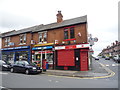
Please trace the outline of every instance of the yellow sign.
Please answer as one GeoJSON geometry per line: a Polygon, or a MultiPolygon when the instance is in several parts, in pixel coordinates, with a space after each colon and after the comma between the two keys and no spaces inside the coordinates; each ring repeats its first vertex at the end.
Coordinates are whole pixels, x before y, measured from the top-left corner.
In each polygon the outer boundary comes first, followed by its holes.
{"type": "Polygon", "coordinates": [[[42,46],[53,45],[55,44],[53,43],[48,43],[44,44],[40,44],[34,45],[35,47],[42,46]]]}

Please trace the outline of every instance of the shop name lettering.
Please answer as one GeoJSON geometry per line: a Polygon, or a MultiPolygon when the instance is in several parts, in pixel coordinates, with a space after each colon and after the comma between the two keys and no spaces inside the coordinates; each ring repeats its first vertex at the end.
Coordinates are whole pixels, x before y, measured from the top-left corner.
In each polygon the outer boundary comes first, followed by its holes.
{"type": "Polygon", "coordinates": [[[2,50],[6,50],[17,49],[28,48],[30,47],[28,46],[21,46],[23,47],[19,47],[9,48],[0,49],[2,50]]]}

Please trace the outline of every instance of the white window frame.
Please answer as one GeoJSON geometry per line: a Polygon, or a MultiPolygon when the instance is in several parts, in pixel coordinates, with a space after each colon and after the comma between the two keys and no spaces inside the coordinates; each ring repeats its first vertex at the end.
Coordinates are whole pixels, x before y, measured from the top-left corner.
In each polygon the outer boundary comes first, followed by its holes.
{"type": "Polygon", "coordinates": [[[47,31],[43,31],[45,32],[38,32],[39,35],[39,39],[38,44],[47,43],[47,31]],[[46,38],[46,41],[44,41],[45,39],[43,38],[46,38]],[[41,38],[41,42],[40,40],[41,38]]]}
{"type": "Polygon", "coordinates": [[[20,36],[20,44],[18,45],[22,45],[26,44],[26,34],[22,34],[18,36],[20,36]],[[22,42],[21,43],[21,41],[22,41],[22,42]]]}
{"type": "Polygon", "coordinates": [[[44,34],[43,37],[43,43],[47,43],[47,31],[42,33],[44,34]],[[46,42],[45,40],[46,37],[46,42]]]}
{"type": "Polygon", "coordinates": [[[4,43],[5,43],[5,47],[11,46],[9,45],[10,41],[10,37],[6,37],[4,43]]]}

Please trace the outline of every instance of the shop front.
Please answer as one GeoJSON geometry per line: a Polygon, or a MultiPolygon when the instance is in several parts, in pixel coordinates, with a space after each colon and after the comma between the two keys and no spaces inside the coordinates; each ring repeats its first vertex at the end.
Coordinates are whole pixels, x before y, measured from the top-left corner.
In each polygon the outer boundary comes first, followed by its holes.
{"type": "Polygon", "coordinates": [[[56,64],[55,62],[56,69],[69,70],[83,71],[87,71],[89,68],[89,62],[88,58],[89,59],[88,55],[89,49],[89,44],[80,44],[78,45],[71,45],[61,46],[57,46],[55,47],[56,57],[56,64]]]}
{"type": "Polygon", "coordinates": [[[43,60],[46,60],[47,65],[46,66],[47,69],[53,69],[53,60],[54,62],[53,58],[53,54],[54,56],[53,51],[53,46],[42,46],[40,47],[33,47],[32,50],[32,62],[36,64],[41,67],[41,66],[43,62],[43,60]]]}
{"type": "Polygon", "coordinates": [[[30,46],[23,46],[19,47],[7,48],[5,48],[1,49],[2,53],[2,60],[3,60],[9,63],[13,63],[18,60],[22,60],[23,59],[28,61],[29,63],[30,61],[30,55],[31,51],[30,50],[30,46]]]}

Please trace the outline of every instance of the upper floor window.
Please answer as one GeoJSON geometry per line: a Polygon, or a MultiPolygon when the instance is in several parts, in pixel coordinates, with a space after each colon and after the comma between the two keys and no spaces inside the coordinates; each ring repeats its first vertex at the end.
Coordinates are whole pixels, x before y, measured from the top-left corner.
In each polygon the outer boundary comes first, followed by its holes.
{"type": "Polygon", "coordinates": [[[5,46],[11,46],[9,45],[10,41],[10,37],[6,37],[5,40],[5,46]]]}
{"type": "Polygon", "coordinates": [[[71,40],[73,38],[75,38],[74,33],[74,28],[72,28],[74,27],[70,28],[70,36],[71,40]]]}
{"type": "Polygon", "coordinates": [[[74,27],[67,27],[69,28],[65,28],[64,31],[64,39],[70,39],[75,38],[74,27]]]}
{"type": "Polygon", "coordinates": [[[26,44],[26,34],[21,34],[20,37],[20,44],[26,44]]]}
{"type": "Polygon", "coordinates": [[[64,32],[64,39],[68,39],[68,29],[65,29],[64,32]]]}
{"type": "Polygon", "coordinates": [[[39,43],[47,43],[47,32],[39,32],[39,43]]]}

